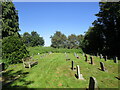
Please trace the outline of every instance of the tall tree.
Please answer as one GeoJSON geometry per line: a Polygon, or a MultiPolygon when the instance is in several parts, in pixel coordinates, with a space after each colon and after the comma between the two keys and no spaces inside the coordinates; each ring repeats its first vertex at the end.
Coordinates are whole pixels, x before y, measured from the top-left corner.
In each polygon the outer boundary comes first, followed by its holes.
{"type": "Polygon", "coordinates": [[[44,41],[43,37],[39,37],[41,36],[35,31],[32,31],[30,35],[28,32],[25,32],[22,37],[22,39],[24,43],[26,46],[30,46],[34,47],[35,46],[40,46],[38,45],[43,46],[44,45],[44,41]]]}
{"type": "Polygon", "coordinates": [[[15,34],[19,36],[18,30],[19,31],[20,31],[19,27],[18,18],[19,20],[18,16],[18,12],[15,8],[14,4],[9,0],[10,1],[5,0],[7,1],[1,2],[2,10],[2,38],[13,35],[15,34]]]}
{"type": "Polygon", "coordinates": [[[59,31],[55,31],[57,32],[52,36],[49,38],[51,38],[51,42],[52,42],[51,46],[55,48],[62,48],[66,47],[66,43],[67,37],[59,31]]]}

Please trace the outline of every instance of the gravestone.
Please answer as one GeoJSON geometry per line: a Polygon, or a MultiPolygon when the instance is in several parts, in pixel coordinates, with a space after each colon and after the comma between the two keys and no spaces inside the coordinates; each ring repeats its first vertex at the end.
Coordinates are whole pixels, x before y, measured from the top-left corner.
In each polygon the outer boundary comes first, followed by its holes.
{"type": "Polygon", "coordinates": [[[83,52],[83,57],[85,55],[83,52]]]}
{"type": "Polygon", "coordinates": [[[72,61],[72,70],[74,70],[74,61],[72,61]]]}
{"type": "Polygon", "coordinates": [[[80,70],[79,65],[76,66],[77,70],[77,78],[83,80],[85,79],[83,77],[82,74],[80,74],[80,70]]]}
{"type": "Polygon", "coordinates": [[[115,56],[114,63],[118,63],[118,57],[115,56]]]}
{"type": "Polygon", "coordinates": [[[40,54],[39,52],[38,55],[40,54]]]}
{"type": "Polygon", "coordinates": [[[77,55],[75,52],[74,54],[75,58],[77,55]]]}
{"type": "Polygon", "coordinates": [[[79,59],[79,56],[77,54],[76,58],[79,59]]]}
{"type": "Polygon", "coordinates": [[[104,57],[105,61],[107,61],[107,56],[104,57]]]}
{"type": "Polygon", "coordinates": [[[100,66],[102,71],[105,71],[105,67],[103,62],[100,62],[100,66]]]}
{"type": "Polygon", "coordinates": [[[103,57],[101,53],[100,55],[100,59],[104,58],[103,57]]]}
{"type": "Polygon", "coordinates": [[[99,57],[99,54],[97,52],[97,57],[99,57]]]}
{"type": "Polygon", "coordinates": [[[90,78],[89,85],[89,89],[87,90],[98,90],[98,85],[96,79],[97,78],[91,77],[90,78]]]}
{"type": "Polygon", "coordinates": [[[85,61],[87,62],[88,61],[88,57],[85,53],[85,61]]]}
{"type": "Polygon", "coordinates": [[[5,69],[5,63],[0,63],[0,71],[4,71],[5,69]]]}
{"type": "Polygon", "coordinates": [[[91,63],[89,64],[94,64],[93,58],[94,57],[90,56],[91,63]]]}

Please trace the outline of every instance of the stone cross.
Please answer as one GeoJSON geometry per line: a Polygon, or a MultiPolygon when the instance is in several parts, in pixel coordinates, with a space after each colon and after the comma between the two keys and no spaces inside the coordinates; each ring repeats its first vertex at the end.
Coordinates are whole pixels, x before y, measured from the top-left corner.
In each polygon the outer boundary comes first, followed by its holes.
{"type": "Polygon", "coordinates": [[[90,56],[91,64],[94,64],[93,58],[94,57],[90,56]]]}
{"type": "Polygon", "coordinates": [[[74,61],[72,61],[72,70],[74,70],[74,61]]]}
{"type": "Polygon", "coordinates": [[[76,66],[77,70],[77,78],[80,79],[84,80],[83,76],[82,75],[81,73],[80,75],[80,70],[79,65],[76,66]]]}
{"type": "Polygon", "coordinates": [[[107,56],[104,57],[105,61],[107,61],[107,56]]]}
{"type": "Polygon", "coordinates": [[[105,71],[105,67],[103,62],[100,62],[101,70],[104,71],[105,71]]]}
{"type": "Polygon", "coordinates": [[[118,57],[115,56],[114,63],[118,63],[118,57]]]}
{"type": "Polygon", "coordinates": [[[88,59],[88,58],[86,54],[85,55],[85,60],[87,63],[88,59]]]}
{"type": "Polygon", "coordinates": [[[97,78],[91,77],[90,78],[89,85],[89,89],[87,90],[98,90],[98,85],[96,79],[97,78]]]}

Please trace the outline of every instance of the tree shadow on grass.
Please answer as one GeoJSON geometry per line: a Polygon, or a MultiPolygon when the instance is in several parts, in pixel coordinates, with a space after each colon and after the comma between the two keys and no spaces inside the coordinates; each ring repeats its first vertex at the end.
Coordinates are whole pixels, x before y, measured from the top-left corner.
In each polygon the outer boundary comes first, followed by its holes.
{"type": "Polygon", "coordinates": [[[30,73],[29,72],[25,72],[22,70],[18,70],[20,71],[12,72],[15,70],[10,70],[8,71],[7,71],[3,73],[2,74],[2,88],[8,90],[13,88],[22,89],[23,88],[24,89],[28,87],[26,86],[35,82],[33,81],[27,81],[26,82],[25,77],[28,77],[26,76],[30,73]],[[23,85],[11,85],[16,81],[23,83],[23,85]]]}

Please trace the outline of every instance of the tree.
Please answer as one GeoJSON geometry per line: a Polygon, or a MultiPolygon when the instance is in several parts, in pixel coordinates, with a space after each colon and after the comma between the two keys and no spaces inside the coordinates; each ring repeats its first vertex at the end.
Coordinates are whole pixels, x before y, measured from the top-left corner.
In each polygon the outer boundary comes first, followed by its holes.
{"type": "Polygon", "coordinates": [[[19,31],[20,31],[19,27],[18,18],[19,20],[18,16],[18,12],[15,8],[14,4],[10,1],[3,1],[5,2],[0,2],[2,7],[2,29],[1,27],[2,30],[0,30],[1,31],[2,31],[2,37],[2,38],[13,35],[15,34],[19,36],[18,30],[19,31]]]}
{"type": "Polygon", "coordinates": [[[30,46],[34,47],[35,46],[40,46],[38,45],[43,46],[44,45],[44,41],[43,37],[39,37],[41,36],[37,33],[38,32],[32,31],[30,35],[28,32],[25,32],[22,37],[22,39],[24,43],[26,46],[30,46]]]}
{"type": "Polygon", "coordinates": [[[92,48],[91,51],[93,52],[98,51],[96,52],[102,53],[106,55],[113,56],[119,56],[120,58],[120,41],[119,43],[120,39],[119,37],[120,33],[119,27],[120,23],[120,2],[101,2],[99,3],[100,7],[100,10],[98,14],[95,15],[99,18],[93,22],[93,28],[86,33],[85,38],[86,41],[88,45],[86,45],[90,47],[89,48],[94,47],[94,49],[92,48]],[[94,42],[94,46],[93,45],[94,42]]]}
{"type": "Polygon", "coordinates": [[[52,36],[49,38],[51,38],[51,42],[52,42],[51,46],[55,48],[65,48],[66,47],[66,43],[67,37],[59,31],[55,31],[57,32],[52,36]]]}
{"type": "Polygon", "coordinates": [[[2,31],[2,40],[1,39],[0,41],[2,41],[2,60],[4,63],[5,61],[9,63],[9,64],[16,63],[20,62],[22,58],[27,57],[29,53],[26,49],[25,45],[24,45],[18,32],[20,30],[19,27],[18,17],[18,13],[14,6],[14,4],[9,0],[10,1],[5,0],[7,1],[1,2],[0,3],[2,7],[2,20],[1,18],[2,25],[2,29],[0,26],[0,31],[2,31]]]}
{"type": "Polygon", "coordinates": [[[8,60],[5,62],[8,62],[10,64],[21,62],[21,59],[25,57],[29,56],[29,52],[27,51],[25,46],[22,41],[18,36],[9,36],[5,38],[2,40],[2,53],[3,55],[2,56],[3,60],[8,60]]]}

